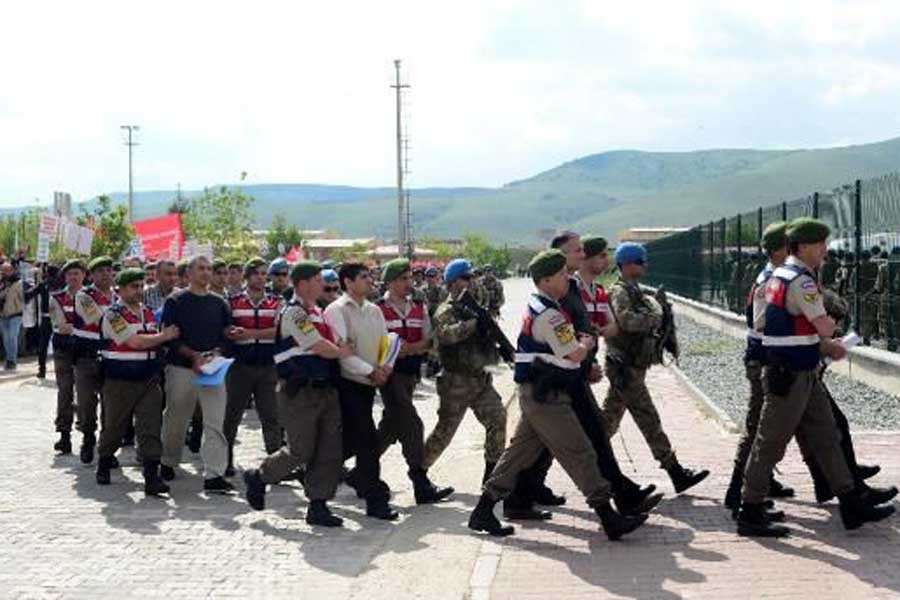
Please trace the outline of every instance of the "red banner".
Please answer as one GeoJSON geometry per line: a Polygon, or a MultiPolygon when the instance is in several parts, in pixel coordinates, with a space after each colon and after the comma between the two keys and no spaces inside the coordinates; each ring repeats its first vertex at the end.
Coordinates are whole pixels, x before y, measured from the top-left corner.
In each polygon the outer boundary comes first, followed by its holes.
{"type": "Polygon", "coordinates": [[[154,218],[136,221],[132,224],[136,234],[141,241],[144,255],[148,258],[178,260],[181,248],[184,242],[183,232],[181,222],[181,215],[176,213],[154,218]]]}

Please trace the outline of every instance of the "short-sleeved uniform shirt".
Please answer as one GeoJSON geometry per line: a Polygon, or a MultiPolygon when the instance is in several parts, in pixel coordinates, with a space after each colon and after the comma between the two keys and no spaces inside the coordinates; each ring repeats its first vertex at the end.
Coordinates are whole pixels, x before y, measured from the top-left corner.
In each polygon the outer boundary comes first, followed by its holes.
{"type": "MultiPolygon", "coordinates": [[[[788,313],[795,316],[802,315],[811,322],[815,319],[827,314],[822,293],[816,280],[807,273],[801,273],[788,288],[785,300],[785,307],[788,313]]],[[[786,265],[794,265],[808,269],[804,263],[798,258],[791,256],[786,260],[786,265]]]]}
{"type": "Polygon", "coordinates": [[[128,323],[122,315],[115,311],[107,311],[101,326],[103,338],[112,340],[116,345],[123,345],[134,335],[143,330],[144,321],[143,309],[136,313],[126,307],[123,309],[128,311],[138,318],[138,322],[134,323],[128,323]]]}
{"type": "Polygon", "coordinates": [[[321,320],[323,318],[318,308],[305,308],[298,305],[290,305],[281,315],[281,333],[283,337],[291,336],[301,351],[307,351],[320,340],[324,339],[313,323],[317,319],[321,320]]]}
{"type": "MultiPolygon", "coordinates": [[[[76,295],[75,299],[74,308],[75,313],[81,318],[84,323],[90,325],[99,323],[105,311],[105,307],[99,306],[89,294],[85,292],[83,287],[76,295]]],[[[110,296],[110,305],[114,304],[118,298],[114,291],[110,296]]]]}
{"type": "MultiPolygon", "coordinates": [[[[532,336],[536,342],[549,344],[557,358],[564,358],[579,348],[579,343],[573,323],[559,309],[548,307],[534,318],[532,325],[532,336]]],[[[577,369],[577,363],[573,363],[577,369]]]]}

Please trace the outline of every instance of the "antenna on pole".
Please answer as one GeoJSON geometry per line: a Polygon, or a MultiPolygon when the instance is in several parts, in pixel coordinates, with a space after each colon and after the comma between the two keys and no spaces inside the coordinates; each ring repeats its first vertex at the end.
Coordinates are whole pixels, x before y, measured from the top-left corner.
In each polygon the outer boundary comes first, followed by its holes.
{"type": "Polygon", "coordinates": [[[122,125],[119,129],[127,130],[128,134],[127,140],[125,144],[128,148],[128,215],[129,221],[134,222],[133,192],[133,171],[132,148],[139,144],[133,140],[133,132],[140,130],[137,125],[122,125]]]}
{"type": "Polygon", "coordinates": [[[401,60],[395,58],[394,62],[395,72],[395,83],[391,87],[395,90],[396,98],[396,145],[397,161],[396,165],[397,175],[398,231],[398,255],[410,255],[411,253],[408,236],[408,193],[404,193],[404,177],[406,173],[405,144],[403,133],[403,120],[402,116],[403,96],[403,89],[409,88],[409,85],[401,83],[401,76],[400,72],[401,60]]]}

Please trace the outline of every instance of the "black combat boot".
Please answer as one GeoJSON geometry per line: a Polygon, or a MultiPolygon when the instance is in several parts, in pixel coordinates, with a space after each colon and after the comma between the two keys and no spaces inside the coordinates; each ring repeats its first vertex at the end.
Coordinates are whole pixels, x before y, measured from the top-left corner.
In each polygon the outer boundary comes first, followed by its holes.
{"type": "Polygon", "coordinates": [[[366,499],[366,515],[370,517],[382,520],[393,521],[399,518],[399,513],[390,506],[388,500],[387,496],[377,491],[369,495],[366,499]]]}
{"type": "Polygon", "coordinates": [[[485,532],[493,536],[502,537],[513,534],[515,530],[513,526],[505,526],[498,520],[494,514],[494,506],[497,503],[485,494],[482,494],[477,505],[471,514],[468,523],[468,527],[474,531],[485,532]]]}
{"type": "Polygon", "coordinates": [[[862,501],[871,506],[887,503],[894,499],[898,495],[898,490],[894,485],[886,488],[881,488],[870,486],[863,482],[861,482],[857,485],[856,489],[862,501]]]}
{"type": "Polygon", "coordinates": [[[553,517],[551,512],[537,509],[531,501],[523,498],[514,493],[503,500],[503,517],[507,520],[549,520],[553,517]]]}
{"type": "Polygon", "coordinates": [[[787,498],[794,497],[795,493],[794,489],[786,486],[777,480],[776,480],[774,475],[771,477],[769,490],[767,496],[771,498],[787,498]]]}
{"type": "Polygon", "coordinates": [[[789,535],[789,529],[783,526],[774,524],[763,503],[753,504],[744,502],[741,507],[737,519],[737,532],[739,536],[754,537],[783,537],[789,535]]]}
{"type": "Polygon", "coordinates": [[[95,434],[91,432],[83,435],[82,445],[80,451],[80,459],[83,464],[90,464],[93,460],[96,441],[95,434]]]}
{"type": "Polygon", "coordinates": [[[245,485],[245,497],[249,505],[255,510],[259,511],[265,509],[265,503],[266,485],[262,480],[258,469],[251,469],[243,472],[243,478],[245,485]]]}
{"type": "Polygon", "coordinates": [[[490,477],[497,463],[495,462],[485,462],[485,468],[482,480],[482,485],[484,485],[490,477]]]}
{"type": "Polygon", "coordinates": [[[428,477],[425,469],[410,469],[408,475],[413,484],[415,499],[417,504],[429,504],[438,502],[450,496],[455,490],[451,487],[439,487],[433,484],[428,477]]]}
{"type": "Polygon", "coordinates": [[[59,440],[54,444],[54,450],[58,452],[63,455],[71,454],[72,451],[71,434],[69,431],[61,431],[59,440]]]}
{"type": "Polygon", "coordinates": [[[896,508],[892,505],[871,505],[865,501],[863,495],[856,490],[839,496],[840,512],[841,518],[845,529],[850,530],[857,529],[867,522],[875,522],[880,521],[894,514],[896,508]]]}
{"type": "Polygon", "coordinates": [[[548,506],[560,506],[566,504],[566,499],[564,496],[556,495],[551,488],[544,484],[543,484],[535,488],[531,493],[531,499],[537,504],[548,506]]]}
{"type": "Polygon", "coordinates": [[[609,503],[607,503],[595,509],[595,513],[599,516],[604,531],[610,541],[615,541],[619,539],[623,536],[635,530],[645,522],[648,516],[646,513],[634,515],[623,515],[615,511],[609,503]]]}
{"type": "Polygon", "coordinates": [[[99,456],[96,474],[96,482],[101,485],[109,485],[111,481],[111,457],[105,456],[99,456]]]}
{"type": "Polygon", "coordinates": [[[337,516],[332,513],[324,500],[311,500],[309,506],[305,520],[309,525],[318,525],[328,527],[341,527],[343,524],[343,519],[337,516]]]}
{"type": "Polygon", "coordinates": [[[228,494],[234,491],[234,486],[219,475],[218,477],[204,479],[204,491],[208,493],[228,494]]]}
{"type": "Polygon", "coordinates": [[[874,476],[880,472],[881,468],[879,465],[867,465],[857,464],[857,471],[856,475],[858,479],[866,480],[874,476]]]}
{"type": "Polygon", "coordinates": [[[652,511],[659,503],[663,497],[663,493],[653,493],[656,489],[655,485],[651,484],[643,488],[641,488],[632,483],[625,486],[613,494],[615,505],[619,513],[627,516],[631,516],[652,511]]]}
{"type": "Polygon", "coordinates": [[[165,481],[170,481],[174,480],[176,476],[174,468],[161,463],[160,468],[160,472],[161,478],[165,481]]]}
{"type": "Polygon", "coordinates": [[[743,480],[743,470],[736,465],[733,470],[731,478],[724,500],[725,507],[731,510],[735,517],[741,505],[741,496],[743,480]]]}
{"type": "Polygon", "coordinates": [[[228,454],[227,465],[225,470],[224,475],[227,478],[233,477],[236,473],[233,463],[233,444],[229,444],[228,449],[228,454]]]}
{"type": "Polygon", "coordinates": [[[146,459],[143,464],[144,492],[146,496],[156,496],[170,493],[170,488],[161,478],[159,472],[159,461],[146,459]]]}
{"type": "Polygon", "coordinates": [[[674,486],[676,493],[681,493],[701,482],[709,475],[709,471],[704,469],[696,472],[690,469],[683,468],[676,460],[670,467],[666,469],[674,486]]]}

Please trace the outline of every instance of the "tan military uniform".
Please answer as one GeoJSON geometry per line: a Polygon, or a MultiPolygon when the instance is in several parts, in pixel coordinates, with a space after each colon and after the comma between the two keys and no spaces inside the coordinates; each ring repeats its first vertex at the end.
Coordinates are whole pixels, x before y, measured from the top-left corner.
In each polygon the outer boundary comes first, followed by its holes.
{"type": "MultiPolygon", "coordinates": [[[[503,453],[484,487],[485,493],[495,500],[504,498],[513,492],[519,473],[532,466],[546,447],[586,497],[589,507],[596,508],[608,503],[610,486],[600,473],[594,448],[572,408],[572,400],[564,391],[550,390],[542,402],[535,400],[531,382],[518,385],[520,407],[522,414],[508,447],[503,453]]],[[[572,322],[555,308],[547,308],[535,317],[532,323],[531,334],[536,342],[549,344],[559,363],[577,371],[581,366],[564,359],[578,348],[578,340],[572,322]]]]}
{"type": "MultiPolygon", "coordinates": [[[[259,470],[262,481],[269,484],[280,482],[299,467],[306,465],[304,488],[307,498],[311,500],[327,500],[333,497],[339,483],[343,458],[341,423],[341,413],[336,386],[314,387],[311,382],[299,387],[292,395],[287,392],[288,382],[280,379],[277,394],[279,419],[287,434],[287,445],[264,459],[259,470]]],[[[284,310],[277,326],[282,337],[291,336],[296,341],[299,352],[307,351],[323,338],[317,329],[313,327],[305,310],[298,305],[292,305],[284,310]]]]}
{"type": "MultiPolygon", "coordinates": [[[[757,432],[746,469],[742,496],[745,503],[756,504],[765,501],[774,467],[783,457],[788,443],[795,432],[812,453],[834,492],[839,495],[851,491],[855,485],[841,450],[839,434],[827,396],[815,369],[805,371],[794,371],[794,380],[784,396],[778,396],[770,388],[767,377],[763,378],[765,400],[761,411],[757,432]]],[[[810,322],[826,314],[822,293],[816,281],[806,274],[800,274],[788,287],[785,302],[786,311],[792,315],[804,315],[810,322]]],[[[802,265],[800,261],[791,256],[788,261],[802,265]]],[[[766,366],[763,373],[769,373],[773,367],[766,366]]]]}

